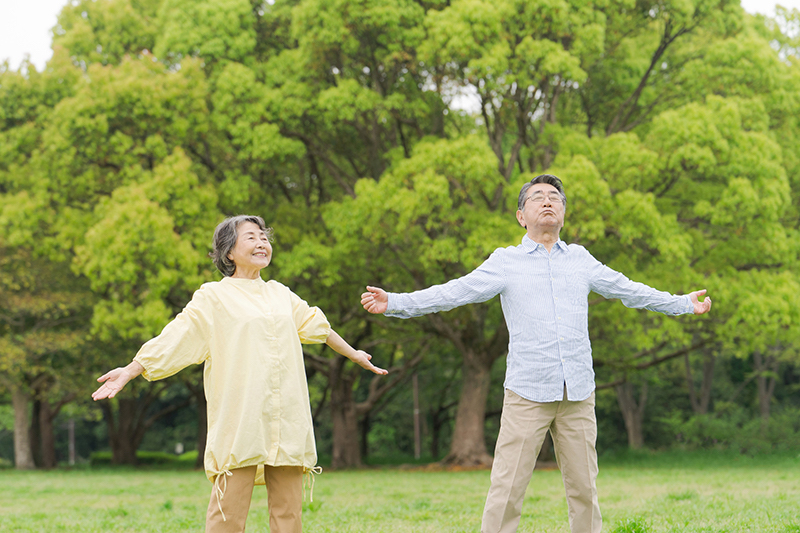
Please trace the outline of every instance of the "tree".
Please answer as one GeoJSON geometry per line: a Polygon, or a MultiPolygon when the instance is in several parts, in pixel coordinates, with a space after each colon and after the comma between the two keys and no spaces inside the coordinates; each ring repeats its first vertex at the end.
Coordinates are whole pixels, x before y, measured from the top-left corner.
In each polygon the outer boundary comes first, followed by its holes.
{"type": "Polygon", "coordinates": [[[64,264],[44,257],[36,257],[30,252],[23,249],[0,248],[3,252],[0,262],[0,271],[3,275],[0,284],[0,301],[4,302],[0,312],[0,385],[11,393],[14,412],[15,458],[16,468],[25,469],[37,466],[52,468],[56,466],[53,422],[61,407],[74,399],[78,392],[85,390],[75,378],[80,374],[80,359],[92,298],[85,284],[75,278],[64,264]]]}
{"type": "MultiPolygon", "coordinates": [[[[362,467],[362,449],[361,442],[363,438],[360,428],[381,399],[391,390],[406,379],[411,371],[417,366],[422,358],[424,350],[414,356],[403,358],[399,365],[394,364],[395,357],[391,357],[389,363],[390,377],[381,379],[373,375],[368,381],[367,396],[361,401],[355,401],[354,390],[364,374],[352,365],[345,365],[341,357],[329,358],[309,353],[304,354],[312,367],[326,376],[330,391],[330,405],[333,430],[332,468],[362,467]]],[[[397,345],[395,352],[403,353],[397,345]]]]}
{"type": "MultiPolygon", "coordinates": [[[[145,54],[136,59],[125,59],[116,67],[88,66],[86,78],[76,83],[72,93],[47,111],[48,123],[39,133],[42,145],[31,149],[28,159],[8,167],[2,219],[11,244],[32,242],[34,253],[48,252],[72,262],[78,272],[86,276],[97,299],[92,317],[93,333],[115,352],[130,354],[143,341],[157,333],[166,321],[189,300],[190,291],[212,275],[204,257],[206,244],[217,217],[215,189],[201,182],[180,145],[199,144],[207,118],[204,85],[195,78],[202,75],[198,64],[185,61],[180,72],[172,74],[145,54]]],[[[119,448],[141,441],[141,432],[134,426],[127,435],[124,424],[115,428],[110,417],[116,462],[133,462],[135,450],[119,448]]],[[[123,409],[132,420],[135,409],[122,400],[123,409]]],[[[97,366],[109,367],[111,356],[97,366]]],[[[150,405],[146,397],[139,407],[150,405]]]]}
{"type": "MultiPolygon", "coordinates": [[[[325,221],[334,238],[323,241],[308,239],[293,251],[293,260],[325,285],[363,286],[364,279],[391,289],[422,288],[467,273],[480,263],[497,242],[511,241],[516,223],[508,213],[505,200],[498,205],[494,201],[499,179],[493,171],[493,157],[478,137],[468,137],[453,141],[441,140],[418,144],[411,158],[401,160],[377,182],[367,177],[356,184],[356,198],[330,204],[325,214],[325,221]],[[352,257],[368,258],[363,265],[350,261],[352,257]],[[349,264],[346,270],[338,269],[338,264],[349,264]]],[[[485,407],[489,384],[489,371],[494,361],[505,354],[507,335],[498,304],[472,306],[425,318],[422,330],[448,339],[462,355],[462,374],[464,378],[449,461],[478,464],[489,462],[483,432],[485,407]]]]}

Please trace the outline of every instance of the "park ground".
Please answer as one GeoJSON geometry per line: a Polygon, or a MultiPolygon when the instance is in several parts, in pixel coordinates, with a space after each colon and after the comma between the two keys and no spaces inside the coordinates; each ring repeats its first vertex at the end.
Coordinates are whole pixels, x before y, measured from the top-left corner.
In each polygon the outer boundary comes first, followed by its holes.
{"type": "MultiPolygon", "coordinates": [[[[602,458],[598,486],[606,533],[693,532],[800,532],[800,455],[747,456],[708,452],[687,454],[671,453],[602,458]]],[[[3,494],[0,509],[0,532],[201,532],[211,485],[200,471],[177,468],[87,468],[29,472],[0,469],[0,484],[3,494]]],[[[483,502],[489,483],[489,470],[456,471],[422,467],[373,468],[349,471],[327,471],[316,478],[312,499],[304,507],[304,530],[308,532],[364,533],[445,532],[478,532],[483,502]]],[[[536,470],[526,496],[519,533],[539,532],[560,533],[569,531],[562,481],[558,470],[536,470]]],[[[255,487],[247,532],[268,531],[265,490],[255,487]]]]}

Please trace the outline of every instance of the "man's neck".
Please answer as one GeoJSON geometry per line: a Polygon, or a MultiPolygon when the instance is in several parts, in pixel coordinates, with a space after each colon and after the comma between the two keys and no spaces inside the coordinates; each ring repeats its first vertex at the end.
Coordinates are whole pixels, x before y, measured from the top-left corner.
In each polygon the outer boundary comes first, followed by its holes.
{"type": "Polygon", "coordinates": [[[533,231],[529,230],[528,233],[529,238],[535,242],[543,245],[547,249],[548,253],[551,252],[552,248],[559,239],[559,231],[533,231]]]}

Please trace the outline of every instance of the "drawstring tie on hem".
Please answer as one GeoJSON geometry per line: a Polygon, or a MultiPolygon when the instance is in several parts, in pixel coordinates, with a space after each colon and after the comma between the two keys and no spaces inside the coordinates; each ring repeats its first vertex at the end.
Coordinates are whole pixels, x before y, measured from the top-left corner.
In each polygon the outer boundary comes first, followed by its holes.
{"type": "Polygon", "coordinates": [[[214,491],[217,497],[218,502],[218,506],[224,522],[226,521],[226,518],[222,508],[221,502],[227,489],[227,477],[231,477],[233,474],[229,470],[225,469],[220,472],[215,479],[214,484],[214,491]],[[224,483],[219,483],[221,479],[224,483]],[[224,484],[224,488],[219,486],[224,484]]]}
{"type": "Polygon", "coordinates": [[[316,466],[312,468],[306,468],[303,483],[303,500],[305,500],[306,494],[306,488],[308,487],[309,502],[313,502],[313,492],[315,480],[315,476],[322,473],[322,466],[316,466]]]}

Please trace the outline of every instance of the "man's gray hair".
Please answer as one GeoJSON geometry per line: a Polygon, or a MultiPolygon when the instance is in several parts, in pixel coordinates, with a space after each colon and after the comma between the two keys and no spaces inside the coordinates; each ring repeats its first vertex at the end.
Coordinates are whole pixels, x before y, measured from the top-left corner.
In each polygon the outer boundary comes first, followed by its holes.
{"type": "Polygon", "coordinates": [[[267,236],[270,241],[272,241],[273,233],[273,229],[266,227],[264,220],[260,216],[246,215],[240,215],[227,218],[216,227],[213,238],[213,246],[212,250],[209,254],[215,265],[224,276],[228,277],[232,276],[235,271],[235,264],[227,256],[235,246],[238,236],[238,228],[242,223],[249,222],[256,224],[267,236]]]}
{"type": "Polygon", "coordinates": [[[566,208],[567,198],[565,194],[562,181],[556,176],[549,174],[543,174],[535,177],[529,182],[522,186],[518,199],[518,209],[522,211],[527,197],[527,190],[533,185],[540,183],[545,183],[554,186],[558,191],[566,208]]]}

